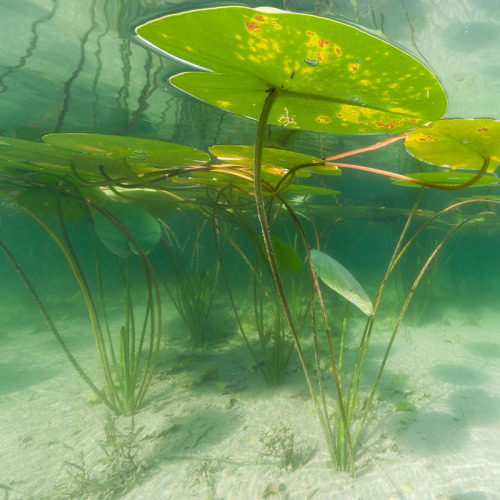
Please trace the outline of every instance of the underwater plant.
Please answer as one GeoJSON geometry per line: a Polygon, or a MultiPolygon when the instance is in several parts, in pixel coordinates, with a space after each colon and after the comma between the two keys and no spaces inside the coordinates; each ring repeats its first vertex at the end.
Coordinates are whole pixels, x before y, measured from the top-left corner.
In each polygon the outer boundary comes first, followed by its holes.
{"type": "Polygon", "coordinates": [[[209,327],[209,317],[217,287],[219,272],[219,262],[202,268],[202,262],[200,258],[202,254],[201,239],[205,222],[195,232],[195,238],[191,244],[189,236],[182,244],[173,230],[169,228],[165,221],[159,220],[163,230],[163,247],[169,258],[170,264],[176,278],[173,285],[169,285],[164,279],[164,284],[171,299],[189,331],[192,347],[199,348],[208,344],[210,340],[209,327]]]}
{"type": "MultiPolygon", "coordinates": [[[[232,203],[230,220],[225,216],[225,228],[219,214],[214,210],[213,226],[214,230],[214,239],[222,274],[229,300],[241,334],[255,365],[261,372],[269,385],[274,386],[281,385],[285,380],[288,364],[293,352],[293,343],[285,320],[282,315],[281,305],[273,287],[271,274],[267,261],[262,241],[254,227],[247,221],[236,205],[232,203]],[[234,291],[234,282],[228,275],[227,262],[234,262],[234,255],[223,254],[220,241],[221,235],[231,249],[235,250],[250,272],[252,282],[253,316],[242,321],[234,291]],[[230,233],[235,227],[243,229],[256,252],[254,263],[248,253],[243,251],[242,246],[230,233]],[[245,323],[249,323],[257,331],[260,356],[252,345],[250,336],[246,331],[245,323]]],[[[288,283],[291,289],[298,321],[303,322],[308,309],[304,305],[301,285],[303,280],[298,275],[303,266],[300,258],[291,245],[275,237],[273,243],[280,257],[280,267],[289,278],[288,283]]],[[[235,282],[241,282],[241,270],[238,266],[238,278],[235,282]]]]}
{"type": "MultiPolygon", "coordinates": [[[[438,245],[422,268],[404,304],[361,421],[353,437],[352,420],[363,364],[367,351],[375,314],[387,279],[398,260],[418,235],[420,230],[403,246],[403,242],[418,205],[418,197],[394,253],[372,309],[366,308],[369,319],[361,341],[359,356],[351,382],[353,389],[347,399],[342,391],[339,357],[335,352],[322,296],[307,237],[294,210],[280,193],[302,169],[324,173],[344,168],[352,168],[388,176],[401,182],[442,189],[459,189],[483,183],[497,183],[496,179],[486,175],[498,159],[492,151],[480,152],[476,174],[442,172],[407,176],[338,161],[343,158],[387,146],[404,138],[408,147],[414,141],[426,150],[426,143],[442,146],[446,139],[419,131],[406,134],[407,130],[440,118],[446,110],[447,102],[444,92],[434,75],[417,60],[387,42],[351,26],[328,19],[267,8],[255,9],[234,6],[195,10],[166,16],[138,27],[136,31],[141,39],[170,55],[211,71],[182,73],[169,78],[172,85],[214,106],[258,120],[253,157],[253,185],[255,204],[270,269],[283,312],[287,320],[326,439],[332,462],[340,469],[354,474],[354,455],[359,436],[399,325],[414,291],[427,267],[446,240],[472,216],[458,224],[438,245]],[[268,125],[342,134],[389,133],[400,135],[369,147],[330,156],[320,167],[313,163],[290,169],[273,189],[264,178],[263,162],[265,133],[268,125]],[[290,214],[306,253],[306,260],[310,269],[312,331],[316,355],[319,393],[313,387],[282,277],[271,233],[273,213],[282,207],[290,214]],[[315,309],[316,299],[319,303],[329,347],[331,366],[335,382],[337,406],[335,430],[331,427],[319,363],[315,309]]],[[[490,127],[473,124],[468,133],[483,138],[490,135],[490,127]]],[[[463,163],[446,162],[463,169],[463,163]]],[[[468,152],[476,150],[466,146],[468,152]]]]}
{"type": "Polygon", "coordinates": [[[63,498],[84,499],[89,498],[112,499],[123,495],[135,485],[143,473],[146,466],[138,455],[141,448],[140,441],[143,437],[143,427],[136,428],[134,419],[132,416],[129,426],[122,431],[117,428],[115,419],[109,418],[104,427],[105,439],[98,443],[103,453],[103,457],[91,464],[87,463],[83,452],[77,452],[73,458],[64,462],[64,476],[55,484],[55,490],[59,497],[63,498]]]}
{"type": "MultiPolygon", "coordinates": [[[[92,199],[91,188],[98,188],[99,194],[145,210],[159,218],[180,206],[192,209],[213,222],[214,233],[232,245],[235,241],[223,225],[257,214],[261,237],[249,237],[263,257],[256,265],[239,251],[255,278],[257,305],[265,291],[257,289],[262,281],[271,282],[275,290],[268,295],[279,319],[278,342],[283,332],[283,317],[298,354],[333,464],[353,474],[360,435],[399,326],[415,290],[442,245],[466,222],[478,215],[464,216],[432,250],[409,290],[372,389],[358,421],[354,419],[360,390],[360,383],[375,318],[385,284],[398,262],[425,228],[444,213],[480,203],[477,199],[456,203],[433,217],[408,239],[410,225],[414,222],[421,191],[397,244],[363,331],[353,374],[347,373],[324,302],[319,277],[334,285],[340,276],[331,281],[320,268],[315,270],[313,246],[320,252],[320,237],[311,245],[303,220],[288,195],[335,194],[333,190],[293,182],[314,174],[337,175],[347,168],[390,177],[397,184],[452,190],[498,182],[492,173],[499,158],[499,123],[493,120],[442,120],[420,125],[440,118],[446,110],[446,97],[437,79],[418,61],[389,43],[348,25],[328,19],[270,9],[252,9],[244,7],[221,7],[170,15],[137,28],[139,36],[173,56],[212,71],[183,73],[169,79],[175,86],[215,106],[258,120],[255,145],[217,145],[209,149],[212,155],[183,146],[158,141],[93,134],[54,134],[44,137],[45,145],[5,138],[0,144],[0,156],[7,171],[55,175],[82,188],[81,194],[92,199]],[[293,131],[301,129],[340,134],[390,133],[401,134],[367,147],[318,158],[288,151],[264,147],[268,128],[272,125],[293,131]],[[316,374],[311,369],[302,348],[302,321],[283,266],[284,248],[277,243],[278,217],[287,216],[295,232],[287,242],[299,242],[310,292],[305,309],[309,311],[316,374]],[[345,162],[345,158],[383,148],[404,139],[407,150],[418,158],[442,167],[440,171],[404,175],[345,162]],[[324,383],[325,374],[333,374],[336,400],[334,422],[330,414],[330,401],[324,383]],[[323,369],[319,344],[327,344],[329,367],[323,369]],[[324,333],[320,339],[317,316],[322,318],[324,333]],[[454,167],[478,172],[455,172],[454,167]],[[447,155],[445,151],[457,149],[457,155],[447,155]]],[[[340,340],[344,335],[349,308],[347,307],[340,340]]]]}
{"type": "Polygon", "coordinates": [[[31,282],[18,261],[4,242],[0,240],[0,248],[23,281],[52,332],[73,366],[95,394],[116,414],[133,415],[141,405],[154,372],[159,351],[161,332],[161,301],[154,273],[146,254],[159,239],[160,231],[158,226],[155,237],[155,219],[137,207],[109,205],[105,208],[80,194],[73,186],[65,184],[60,178],[46,178],[37,182],[36,177],[12,177],[9,182],[4,175],[0,195],[15,202],[35,221],[43,228],[62,253],[81,291],[89,316],[103,374],[103,389],[99,388],[72,354],[31,282]],[[123,288],[124,313],[123,322],[118,335],[113,334],[108,315],[108,301],[103,283],[103,274],[97,242],[98,238],[108,247],[116,259],[117,268],[121,276],[123,288]],[[93,291],[67,227],[69,217],[85,218],[90,224],[90,237],[93,245],[97,291],[93,291]],[[145,304],[141,320],[134,301],[131,284],[132,249],[136,255],[143,275],[145,290],[145,304]],[[52,224],[45,220],[46,216],[57,219],[59,231],[52,228],[52,224]],[[16,197],[7,191],[15,189],[17,193],[16,197]],[[127,222],[122,224],[121,219],[126,216],[127,222]]]}

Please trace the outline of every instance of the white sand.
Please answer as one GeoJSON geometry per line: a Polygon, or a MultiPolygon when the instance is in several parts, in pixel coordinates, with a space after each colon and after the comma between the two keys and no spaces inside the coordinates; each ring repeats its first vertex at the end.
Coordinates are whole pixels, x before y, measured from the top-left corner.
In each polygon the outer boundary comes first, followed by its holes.
{"type": "MultiPolygon", "coordinates": [[[[374,408],[362,451],[358,454],[356,478],[331,469],[323,437],[301,373],[294,362],[284,387],[268,388],[260,375],[251,374],[252,362],[242,345],[202,351],[175,373],[169,372],[182,352],[178,343],[166,342],[156,378],[150,392],[150,404],[135,417],[136,428],[144,426],[138,440],[140,447],[136,460],[143,467],[136,484],[122,498],[130,500],[207,498],[222,499],[307,498],[500,499],[500,363],[499,316],[486,312],[479,318],[451,310],[449,320],[419,328],[402,327],[387,368],[380,396],[374,408]],[[294,467],[281,468],[279,457],[268,456],[261,440],[263,432],[282,429],[286,424],[295,441],[294,467]],[[202,373],[218,367],[216,378],[196,384],[202,373]],[[415,410],[399,411],[394,407],[397,401],[414,402],[415,410]]],[[[99,444],[103,439],[107,412],[102,405],[88,405],[89,392],[42,324],[37,332],[13,331],[0,337],[0,498],[16,499],[77,498],[63,495],[76,485],[69,483],[65,461],[77,462],[80,451],[90,474],[98,478],[104,466],[98,462],[105,454],[99,444]]],[[[81,336],[87,335],[87,324],[67,320],[65,327],[71,348],[91,371],[97,371],[94,347],[81,336]]],[[[384,333],[377,332],[372,345],[377,360],[381,358],[384,333]]],[[[123,430],[131,421],[122,417],[115,424],[123,430]]],[[[372,373],[375,362],[367,366],[368,374],[372,373]]],[[[80,498],[100,498],[90,494],[80,498]]]]}

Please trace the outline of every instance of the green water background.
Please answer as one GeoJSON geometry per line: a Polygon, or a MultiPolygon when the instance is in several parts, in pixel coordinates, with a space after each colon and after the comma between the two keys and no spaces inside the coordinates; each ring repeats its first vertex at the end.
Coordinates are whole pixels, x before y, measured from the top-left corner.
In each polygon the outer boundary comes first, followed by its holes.
{"type": "MultiPolygon", "coordinates": [[[[252,144],[257,124],[248,119],[221,111],[181,93],[168,84],[168,77],[185,69],[187,65],[169,59],[137,43],[132,33],[135,26],[147,20],[176,11],[231,4],[231,2],[174,2],[158,0],[91,0],[81,1],[42,0],[0,1],[0,135],[36,141],[49,132],[91,132],[156,138],[205,149],[214,144],[252,144]]],[[[322,15],[358,25],[390,40],[428,65],[440,79],[449,97],[448,118],[500,117],[500,57],[495,49],[499,42],[500,6],[495,0],[443,1],[362,0],[326,1],[244,2],[249,6],[269,6],[322,15]]],[[[417,190],[392,185],[389,180],[368,174],[345,171],[341,177],[314,176],[307,182],[341,191],[335,200],[317,199],[317,204],[326,206],[315,214],[319,232],[323,234],[322,248],[350,269],[373,297],[417,190]]],[[[433,282],[417,292],[412,308],[417,321],[434,321],[446,314],[449,307],[466,308],[477,314],[485,307],[496,309],[500,287],[500,236],[498,223],[492,218],[483,224],[474,224],[464,229],[445,247],[432,271],[433,282]]],[[[76,284],[60,255],[39,226],[6,202],[0,209],[0,236],[6,241],[53,312],[60,312],[59,304],[77,292],[76,284]]],[[[338,136],[273,128],[269,142],[297,151],[322,156],[371,144],[386,136],[338,136]]],[[[22,283],[2,256],[0,260],[1,289],[0,294],[4,310],[0,335],[27,321],[42,321],[22,283]]],[[[407,257],[393,285],[401,300],[430,250],[450,228],[446,223],[432,228],[407,257]]],[[[417,162],[396,145],[388,150],[359,156],[358,163],[403,172],[418,171],[417,162]]],[[[71,221],[70,229],[87,268],[94,266],[86,222],[71,221]]],[[[421,206],[425,210],[438,210],[465,195],[426,191],[421,206]]],[[[186,225],[186,217],[173,214],[168,220],[182,239],[196,223],[195,217],[186,225]]],[[[207,233],[204,243],[207,249],[207,262],[214,258],[212,237],[207,233]]],[[[119,285],[118,275],[110,271],[107,281],[110,290],[119,285]]],[[[246,286],[235,268],[232,275],[235,285],[246,286]]],[[[161,265],[169,266],[158,249],[153,257],[161,265]]],[[[486,188],[468,189],[467,194],[489,193],[486,188]]],[[[74,300],[75,314],[84,313],[83,305],[74,300]]],[[[103,262],[112,261],[102,247],[103,262]]]]}

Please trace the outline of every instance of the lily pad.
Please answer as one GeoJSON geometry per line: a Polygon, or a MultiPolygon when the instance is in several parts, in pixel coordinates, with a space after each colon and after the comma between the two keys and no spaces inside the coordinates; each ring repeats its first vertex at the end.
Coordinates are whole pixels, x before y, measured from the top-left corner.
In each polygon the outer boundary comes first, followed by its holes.
{"type": "MultiPolygon", "coordinates": [[[[279,174],[284,172],[289,171],[303,165],[307,165],[313,163],[323,164],[325,162],[320,158],[291,151],[265,147],[262,153],[262,170],[266,172],[279,174]]],[[[209,148],[209,151],[219,160],[246,167],[252,170],[254,159],[254,146],[246,145],[217,145],[209,148]]],[[[296,176],[301,176],[308,177],[310,174],[305,170],[300,169],[296,171],[296,176]]]]}
{"type": "Polygon", "coordinates": [[[62,175],[68,178],[72,177],[70,166],[71,155],[57,150],[46,144],[18,139],[4,137],[0,137],[0,168],[6,171],[27,172],[43,172],[50,174],[62,175]]]}
{"type": "Polygon", "coordinates": [[[500,121],[489,119],[451,119],[437,121],[411,131],[405,141],[405,145],[409,152],[419,159],[436,165],[447,166],[453,169],[474,169],[478,170],[482,168],[485,160],[491,159],[487,172],[494,172],[500,160],[500,121]]]}
{"type": "MultiPolygon", "coordinates": [[[[448,186],[456,186],[464,184],[477,175],[473,173],[467,173],[461,172],[449,171],[447,172],[426,172],[411,174],[406,174],[407,177],[437,185],[448,186]]],[[[491,184],[496,184],[500,182],[499,178],[489,175],[482,175],[471,187],[478,187],[491,184]]],[[[393,184],[415,187],[420,187],[419,184],[401,180],[393,179],[393,184]]]]}
{"type": "Polygon", "coordinates": [[[372,302],[360,284],[348,270],[333,258],[323,252],[316,250],[310,250],[311,257],[314,268],[321,280],[329,287],[341,295],[350,302],[356,306],[366,315],[372,314],[373,310],[372,302]]]}
{"type": "Polygon", "coordinates": [[[268,92],[273,89],[277,94],[268,122],[279,126],[339,133],[397,133],[442,116],[447,106],[446,96],[437,79],[419,61],[387,42],[347,24],[325,18],[269,8],[252,9],[247,7],[229,6],[197,10],[169,15],[146,23],[135,29],[140,38],[170,55],[211,71],[182,73],[169,79],[173,85],[196,97],[216,106],[238,114],[258,119],[268,92]]]}
{"type": "Polygon", "coordinates": [[[304,185],[295,183],[288,186],[285,191],[287,193],[292,193],[298,195],[307,195],[311,196],[314,195],[331,196],[333,197],[339,194],[341,192],[334,190],[318,186],[304,185]]]}
{"type": "Polygon", "coordinates": [[[190,147],[177,144],[133,137],[82,133],[65,133],[63,134],[50,134],[43,137],[45,142],[59,149],[79,152],[102,158],[125,159],[132,164],[143,164],[158,167],[172,167],[185,166],[209,161],[209,155],[202,151],[190,147]]]}

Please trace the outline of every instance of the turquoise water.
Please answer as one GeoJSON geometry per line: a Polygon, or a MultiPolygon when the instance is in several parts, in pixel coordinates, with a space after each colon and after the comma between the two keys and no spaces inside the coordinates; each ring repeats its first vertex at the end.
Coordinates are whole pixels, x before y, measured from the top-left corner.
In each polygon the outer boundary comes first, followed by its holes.
{"type": "MultiPolygon", "coordinates": [[[[500,225],[491,202],[452,211],[431,224],[404,255],[387,284],[366,363],[355,421],[359,421],[399,313],[425,260],[450,231],[474,213],[482,213],[455,232],[428,267],[408,307],[355,456],[356,476],[337,471],[332,465],[291,334],[267,266],[251,185],[246,185],[246,195],[213,209],[218,185],[202,181],[165,184],[164,190],[180,198],[142,203],[102,189],[109,184],[95,168],[99,161],[123,175],[111,151],[92,164],[90,150],[60,161],[81,173],[88,167],[96,175],[68,195],[86,215],[57,217],[54,159],[30,148],[48,134],[87,133],[165,141],[206,151],[214,145],[254,143],[257,121],[218,109],[173,87],[167,79],[191,68],[144,45],[133,32],[137,26],[158,17],[188,10],[232,5],[228,2],[173,2],[160,0],[0,1],[0,174],[0,239],[16,263],[0,252],[0,494],[9,499],[45,498],[498,498],[499,485],[498,298],[500,291],[500,225]],[[111,370],[123,360],[125,328],[140,354],[139,375],[144,369],[147,388],[130,417],[109,397],[105,406],[70,364],[47,318],[100,392],[123,386],[120,369],[105,381],[95,342],[101,330],[111,370]],[[97,217],[104,195],[131,208],[119,219],[132,232],[123,236],[108,213],[97,217]],[[42,193],[42,199],[22,201],[23,191],[42,193]],[[11,139],[20,140],[15,155],[5,151],[11,139]],[[110,338],[118,363],[113,365],[110,338]]],[[[500,118],[498,42],[500,7],[494,0],[426,1],[395,0],[243,2],[248,7],[266,6],[334,19],[365,30],[411,54],[437,76],[449,99],[445,118],[500,118]]],[[[386,177],[345,168],[340,176],[314,173],[296,183],[339,192],[327,195],[294,192],[286,195],[310,243],[346,266],[373,301],[419,190],[395,185],[386,177]]],[[[287,247],[275,246],[285,288],[313,383],[317,383],[305,254],[292,219],[281,209],[273,214],[273,235],[287,247]],[[286,266],[296,258],[301,271],[289,273],[286,266]]],[[[341,135],[271,126],[266,130],[265,145],[321,158],[385,141],[389,135],[341,135]]],[[[495,184],[453,192],[425,189],[410,229],[410,235],[439,211],[470,196],[499,196],[495,184]]],[[[355,164],[404,174],[437,169],[413,158],[401,143],[355,156],[355,164]]],[[[333,423],[337,404],[319,302],[315,302],[321,367],[327,382],[326,413],[333,423]]],[[[346,332],[345,377],[349,380],[366,318],[353,304],[346,332]]],[[[345,299],[321,284],[336,351],[340,348],[345,299]]],[[[115,176],[114,188],[144,187],[138,177],[121,182],[115,176]]]]}

